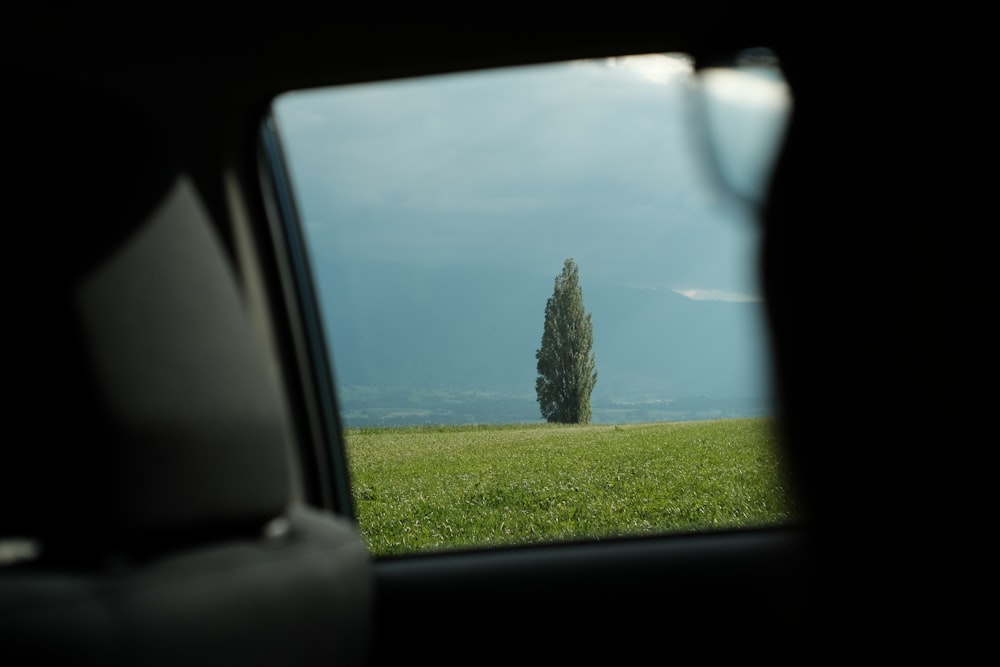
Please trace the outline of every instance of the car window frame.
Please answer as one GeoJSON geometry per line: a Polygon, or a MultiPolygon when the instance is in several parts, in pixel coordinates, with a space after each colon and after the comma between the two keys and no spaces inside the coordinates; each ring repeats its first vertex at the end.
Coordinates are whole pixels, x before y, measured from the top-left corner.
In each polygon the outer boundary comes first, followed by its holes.
{"type": "Polygon", "coordinates": [[[332,366],[327,347],[324,327],[316,296],[312,270],[305,247],[300,217],[276,120],[269,112],[262,119],[256,140],[260,183],[270,240],[280,276],[282,298],[290,335],[294,365],[299,377],[297,387],[288,389],[299,395],[303,414],[294,420],[298,426],[298,453],[306,487],[305,496],[312,504],[357,522],[332,366]]]}
{"type": "MultiPolygon", "coordinates": [[[[278,122],[270,105],[261,122],[258,137],[258,158],[271,238],[281,271],[287,312],[294,335],[295,352],[303,386],[307,425],[300,434],[300,447],[307,457],[306,476],[312,480],[310,498],[316,504],[349,518],[358,525],[343,421],[340,414],[334,365],[326,333],[301,215],[278,122]]],[[[725,528],[702,531],[661,532],[610,537],[581,536],[554,543],[513,543],[428,551],[415,551],[400,555],[376,556],[381,560],[393,561],[403,559],[566,546],[585,547],[612,542],[645,542],[694,536],[720,536],[736,533],[758,533],[780,535],[795,527],[796,520],[782,524],[743,528],[725,528]]],[[[368,81],[374,83],[395,79],[379,77],[368,81]]],[[[329,83],[332,87],[357,82],[329,83]]],[[[477,67],[460,72],[476,72],[477,67]]],[[[434,72],[420,76],[435,76],[434,72]]]]}

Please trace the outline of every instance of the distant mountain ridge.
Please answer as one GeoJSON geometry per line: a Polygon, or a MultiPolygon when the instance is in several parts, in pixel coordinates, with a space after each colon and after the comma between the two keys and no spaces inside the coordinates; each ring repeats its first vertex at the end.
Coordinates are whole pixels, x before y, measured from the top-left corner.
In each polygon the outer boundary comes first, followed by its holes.
{"type": "MultiPolygon", "coordinates": [[[[347,266],[320,265],[315,268],[337,382],[341,385],[367,386],[399,391],[476,390],[518,396],[534,395],[535,353],[540,342],[545,304],[552,291],[553,277],[473,268],[417,268],[371,262],[353,262],[347,266]]],[[[666,401],[698,396],[716,399],[765,399],[769,394],[763,332],[763,305],[756,302],[695,301],[674,292],[587,283],[586,266],[580,266],[585,305],[593,318],[598,378],[593,401],[666,401]]]]}

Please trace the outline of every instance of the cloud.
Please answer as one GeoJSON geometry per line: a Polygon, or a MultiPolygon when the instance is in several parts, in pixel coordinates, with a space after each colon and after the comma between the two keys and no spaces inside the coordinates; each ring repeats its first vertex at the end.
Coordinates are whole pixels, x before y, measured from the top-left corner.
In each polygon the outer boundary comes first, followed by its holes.
{"type": "Polygon", "coordinates": [[[706,147],[692,127],[690,98],[695,92],[689,57],[653,55],[506,69],[370,84],[288,94],[275,106],[309,240],[318,259],[346,266],[355,261],[374,260],[424,266],[478,266],[550,275],[568,255],[576,258],[588,283],[645,284],[662,290],[677,285],[710,285],[735,292],[749,292],[757,233],[751,211],[713,178],[706,147]]]}
{"type": "Polygon", "coordinates": [[[689,299],[697,301],[715,301],[738,302],[758,302],[762,301],[761,297],[757,296],[715,289],[696,289],[673,289],[673,291],[689,299]]]}
{"type": "Polygon", "coordinates": [[[668,84],[678,80],[684,81],[693,71],[693,59],[685,54],[662,54],[646,54],[607,58],[604,62],[609,67],[623,70],[641,80],[653,83],[668,84]]]}

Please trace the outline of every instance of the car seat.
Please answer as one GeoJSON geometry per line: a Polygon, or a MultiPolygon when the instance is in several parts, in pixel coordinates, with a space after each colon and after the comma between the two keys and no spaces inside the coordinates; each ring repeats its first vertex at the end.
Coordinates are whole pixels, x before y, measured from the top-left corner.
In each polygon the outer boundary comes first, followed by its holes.
{"type": "Polygon", "coordinates": [[[153,125],[111,93],[22,72],[5,72],[4,124],[8,133],[7,219],[8,277],[8,424],[0,478],[0,653],[13,664],[134,665],[353,665],[366,661],[371,638],[372,562],[353,521],[300,502],[292,493],[288,415],[279,383],[247,318],[236,271],[192,177],[153,125]]]}

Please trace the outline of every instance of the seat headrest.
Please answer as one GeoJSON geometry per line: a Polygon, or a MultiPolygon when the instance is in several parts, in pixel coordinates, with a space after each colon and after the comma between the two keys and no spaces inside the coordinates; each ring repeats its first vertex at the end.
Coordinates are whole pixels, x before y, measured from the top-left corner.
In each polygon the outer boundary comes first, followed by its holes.
{"type": "Polygon", "coordinates": [[[7,315],[14,371],[0,487],[0,538],[17,536],[40,539],[43,549],[123,548],[150,541],[194,538],[201,533],[259,525],[284,510],[289,494],[284,410],[261,348],[246,319],[236,276],[196,189],[166,149],[167,144],[142,116],[109,97],[72,85],[16,74],[6,77],[8,92],[3,118],[13,137],[8,155],[13,174],[6,203],[18,268],[7,280],[13,294],[7,315]]]}

